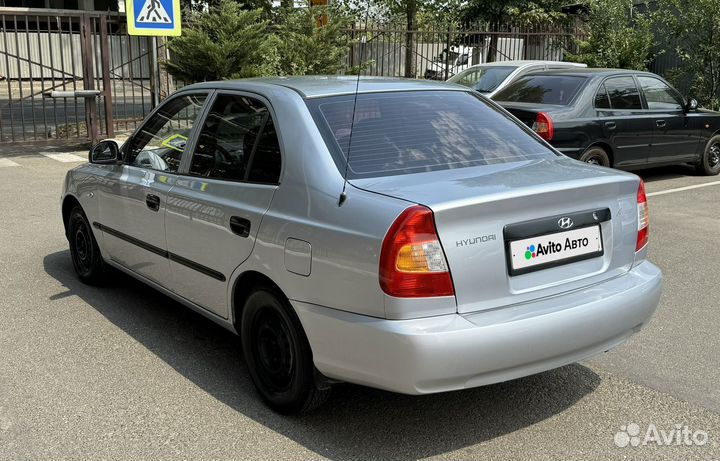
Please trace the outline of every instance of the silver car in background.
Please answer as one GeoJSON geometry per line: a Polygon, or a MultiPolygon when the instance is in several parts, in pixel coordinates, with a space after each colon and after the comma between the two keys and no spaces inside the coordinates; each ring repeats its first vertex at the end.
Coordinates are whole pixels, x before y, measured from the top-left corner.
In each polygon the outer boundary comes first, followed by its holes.
{"type": "Polygon", "coordinates": [[[519,78],[531,72],[546,70],[570,68],[586,68],[586,64],[557,61],[527,60],[517,60],[515,61],[500,61],[475,65],[449,78],[448,82],[459,84],[475,90],[487,97],[490,98],[519,78]]]}
{"type": "Polygon", "coordinates": [[[88,284],[101,282],[111,267],[124,271],[240,335],[249,373],[264,401],[283,414],[309,410],[323,401],[333,383],[343,381],[409,394],[445,392],[509,380],[572,363],[617,346],[643,327],[656,309],[661,291],[661,271],[646,259],[648,235],[647,201],[642,181],[632,174],[581,163],[563,156],[494,103],[459,85],[415,80],[330,77],[254,79],[189,85],[165,100],[122,146],[108,139],[90,151],[90,162],[69,171],[63,188],[62,213],[73,263],[79,277],[88,284]]]}

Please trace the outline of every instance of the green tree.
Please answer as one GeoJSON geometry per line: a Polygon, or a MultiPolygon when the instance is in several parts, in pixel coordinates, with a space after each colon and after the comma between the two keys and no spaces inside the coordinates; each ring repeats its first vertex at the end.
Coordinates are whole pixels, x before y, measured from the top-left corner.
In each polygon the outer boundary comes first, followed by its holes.
{"type": "Polygon", "coordinates": [[[277,36],[278,72],[283,75],[330,74],[336,74],[343,66],[342,59],[348,53],[350,42],[346,29],[350,26],[351,18],[339,10],[325,7],[283,8],[278,17],[278,24],[275,29],[277,36]]]}
{"type": "Polygon", "coordinates": [[[243,10],[240,5],[230,0],[222,0],[218,6],[207,11],[193,13],[189,19],[189,26],[185,28],[182,35],[168,41],[171,59],[163,63],[168,73],[185,82],[190,82],[260,76],[274,74],[277,66],[276,37],[271,33],[270,22],[264,18],[263,10],[243,10]]]}
{"type": "Polygon", "coordinates": [[[651,52],[654,42],[649,16],[633,12],[633,0],[590,0],[589,7],[589,12],[586,23],[589,29],[587,39],[577,41],[579,52],[575,54],[567,53],[566,57],[571,61],[584,63],[591,67],[623,68],[641,70],[645,70],[651,58],[651,52]]]}
{"type": "MultiPolygon", "coordinates": [[[[567,3],[562,0],[537,0],[533,1],[523,0],[469,0],[462,13],[462,19],[465,24],[471,24],[478,21],[483,21],[494,27],[513,25],[528,27],[549,26],[560,24],[566,19],[566,15],[562,12],[562,6],[567,3]]],[[[499,34],[491,34],[486,62],[491,62],[496,60],[499,34]]]]}
{"type": "Polygon", "coordinates": [[[569,2],[565,0],[470,0],[465,5],[461,14],[462,20],[466,23],[472,23],[478,21],[483,21],[493,24],[508,22],[515,25],[532,26],[549,25],[560,23],[567,17],[561,8],[569,2]]]}
{"type": "Polygon", "coordinates": [[[681,88],[689,88],[693,95],[705,106],[716,110],[720,110],[720,47],[717,43],[720,39],[720,3],[716,0],[659,0],[653,16],[656,24],[664,51],[677,53],[681,61],[681,66],[665,75],[681,88]]]}

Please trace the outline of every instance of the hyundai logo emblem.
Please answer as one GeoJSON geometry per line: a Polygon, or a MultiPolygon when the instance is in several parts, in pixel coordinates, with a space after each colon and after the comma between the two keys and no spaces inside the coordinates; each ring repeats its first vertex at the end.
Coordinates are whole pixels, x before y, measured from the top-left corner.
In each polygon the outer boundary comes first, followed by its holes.
{"type": "Polygon", "coordinates": [[[574,224],[572,220],[568,217],[563,217],[558,220],[558,226],[563,229],[570,229],[574,224]]]}

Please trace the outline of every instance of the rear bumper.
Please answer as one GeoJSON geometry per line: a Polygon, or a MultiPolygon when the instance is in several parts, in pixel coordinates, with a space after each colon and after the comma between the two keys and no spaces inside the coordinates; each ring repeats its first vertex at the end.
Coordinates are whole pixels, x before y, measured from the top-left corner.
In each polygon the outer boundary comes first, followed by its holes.
{"type": "Polygon", "coordinates": [[[662,274],[657,267],[646,261],[619,277],[570,293],[525,304],[465,315],[455,314],[409,320],[387,320],[358,315],[294,301],[294,305],[310,341],[316,367],[327,377],[408,394],[425,394],[473,387],[509,380],[562,366],[608,350],[620,344],[646,324],[656,309],[660,298],[662,274]]]}

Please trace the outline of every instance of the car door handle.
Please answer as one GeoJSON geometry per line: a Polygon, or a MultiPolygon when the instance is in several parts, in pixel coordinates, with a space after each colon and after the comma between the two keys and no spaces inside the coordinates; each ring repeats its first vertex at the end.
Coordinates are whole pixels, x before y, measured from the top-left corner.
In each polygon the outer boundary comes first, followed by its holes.
{"type": "Polygon", "coordinates": [[[250,233],[251,223],[249,220],[236,216],[232,216],[230,219],[230,227],[233,233],[240,236],[245,238],[249,236],[250,233]]]}
{"type": "Polygon", "coordinates": [[[148,194],[146,197],[146,204],[148,208],[154,211],[158,211],[160,207],[160,198],[157,196],[152,194],[148,194]]]}
{"type": "Polygon", "coordinates": [[[666,126],[666,121],[664,120],[657,120],[656,122],[656,126],[660,128],[662,128],[666,126]]]}
{"type": "Polygon", "coordinates": [[[617,127],[616,122],[608,121],[609,122],[605,122],[605,125],[608,129],[613,130],[617,127]]]}

